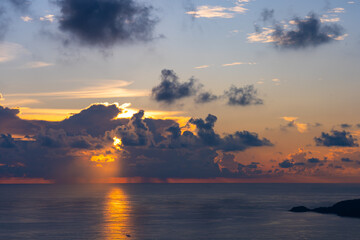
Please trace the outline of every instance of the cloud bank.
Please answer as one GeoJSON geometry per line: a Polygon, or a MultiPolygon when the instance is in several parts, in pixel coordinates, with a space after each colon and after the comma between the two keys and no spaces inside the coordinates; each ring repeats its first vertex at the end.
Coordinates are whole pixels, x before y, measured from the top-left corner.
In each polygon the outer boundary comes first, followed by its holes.
{"type": "MultiPolygon", "coordinates": [[[[210,114],[204,119],[200,118],[191,118],[185,126],[180,126],[176,121],[172,120],[145,118],[143,109],[136,113],[130,118],[117,118],[123,110],[116,104],[95,104],[62,121],[56,122],[25,120],[18,117],[19,110],[4,107],[0,107],[0,178],[20,177],[49,179],[61,182],[102,177],[190,178],[233,177],[245,177],[236,169],[226,170],[230,160],[229,154],[255,147],[273,146],[268,139],[260,138],[258,134],[246,131],[237,131],[232,134],[219,135],[214,129],[217,117],[210,114]],[[226,159],[222,161],[224,155],[226,159]]],[[[240,166],[238,162],[234,161],[231,166],[240,166]]]]}

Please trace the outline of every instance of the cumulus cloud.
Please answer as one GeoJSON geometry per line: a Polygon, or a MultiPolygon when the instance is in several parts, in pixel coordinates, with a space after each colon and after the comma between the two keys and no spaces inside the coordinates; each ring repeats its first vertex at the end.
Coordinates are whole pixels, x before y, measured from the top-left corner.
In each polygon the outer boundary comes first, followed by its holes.
{"type": "Polygon", "coordinates": [[[210,92],[203,92],[199,94],[198,94],[195,100],[196,103],[207,103],[215,101],[219,98],[218,96],[213,94],[210,92]]]}
{"type": "MultiPolygon", "coordinates": [[[[258,164],[244,165],[240,175],[238,171],[226,170],[230,165],[224,163],[232,160],[226,154],[230,152],[243,151],[251,147],[272,146],[269,140],[259,138],[257,134],[244,131],[240,131],[223,136],[215,132],[214,127],[217,120],[216,116],[209,114],[205,119],[197,118],[191,118],[187,124],[195,126],[195,131],[186,130],[180,125],[173,120],[145,118],[144,111],[140,110],[130,118],[117,118],[123,110],[118,104],[94,104],[62,121],[55,122],[22,120],[18,115],[20,110],[0,107],[0,177],[23,177],[53,179],[57,181],[73,181],[100,176],[123,177],[189,178],[230,177],[246,177],[251,171],[247,172],[243,169],[256,169],[258,164]],[[224,165],[220,168],[219,161],[224,165]]],[[[240,164],[235,162],[231,165],[236,167],[240,164]]]]}
{"type": "Polygon", "coordinates": [[[152,96],[155,100],[159,102],[163,102],[167,104],[171,104],[178,100],[189,97],[194,97],[194,102],[200,104],[207,103],[219,100],[227,99],[227,104],[233,106],[239,106],[258,105],[263,104],[263,100],[257,97],[257,91],[253,85],[247,85],[243,87],[237,87],[233,85],[221,95],[216,95],[208,91],[202,91],[203,85],[196,80],[193,76],[186,82],[180,82],[178,77],[173,70],[163,69],[161,73],[161,83],[157,86],[152,89],[152,96]]]}
{"type": "Polygon", "coordinates": [[[4,107],[0,105],[0,133],[7,134],[30,134],[40,129],[39,126],[36,125],[31,122],[22,119],[18,117],[20,110],[16,108],[12,108],[4,107]]]}
{"type": "Polygon", "coordinates": [[[250,147],[271,146],[273,145],[269,140],[265,138],[261,139],[258,137],[258,134],[249,132],[247,131],[238,131],[233,134],[231,134],[224,136],[222,144],[221,149],[225,151],[242,151],[250,147]]]}
{"type": "Polygon", "coordinates": [[[323,132],[322,133],[320,137],[315,137],[314,139],[316,143],[317,146],[324,146],[329,147],[333,146],[350,147],[355,147],[359,145],[356,143],[356,139],[349,133],[351,132],[333,130],[332,129],[331,133],[327,133],[323,132]]]}
{"type": "Polygon", "coordinates": [[[234,86],[231,86],[229,90],[225,91],[224,95],[228,100],[227,104],[232,106],[236,106],[238,105],[242,106],[255,105],[263,104],[263,100],[257,97],[257,91],[254,87],[253,85],[249,85],[242,87],[237,87],[233,85],[234,86]]]}
{"type": "Polygon", "coordinates": [[[337,40],[343,40],[345,36],[343,27],[329,20],[330,21],[321,20],[315,13],[310,13],[308,17],[302,18],[297,17],[289,21],[290,25],[277,23],[276,22],[275,26],[259,28],[258,25],[255,33],[249,34],[248,38],[249,42],[273,43],[275,46],[286,49],[300,49],[310,47],[316,47],[337,40]]]}
{"type": "Polygon", "coordinates": [[[332,41],[343,34],[343,28],[339,25],[336,24],[322,25],[320,19],[314,14],[310,14],[309,18],[302,19],[296,18],[292,21],[294,21],[295,30],[287,30],[283,28],[278,26],[275,31],[273,35],[276,45],[281,47],[288,48],[302,48],[312,46],[317,46],[322,44],[331,42],[332,41]]]}
{"type": "Polygon", "coordinates": [[[81,0],[56,0],[57,5],[60,7],[61,14],[58,19],[59,23],[59,29],[69,34],[71,38],[83,44],[91,46],[110,47],[119,44],[140,41],[146,42],[152,40],[154,28],[158,21],[153,15],[153,8],[142,3],[135,2],[134,0],[95,0],[91,1],[81,0]]]}
{"type": "Polygon", "coordinates": [[[161,83],[157,86],[152,89],[152,95],[155,100],[159,102],[163,102],[168,104],[172,104],[177,100],[192,96],[196,94],[200,86],[196,84],[196,80],[194,78],[190,78],[189,81],[183,83],[179,82],[178,77],[173,70],[163,69],[161,72],[161,83]]]}

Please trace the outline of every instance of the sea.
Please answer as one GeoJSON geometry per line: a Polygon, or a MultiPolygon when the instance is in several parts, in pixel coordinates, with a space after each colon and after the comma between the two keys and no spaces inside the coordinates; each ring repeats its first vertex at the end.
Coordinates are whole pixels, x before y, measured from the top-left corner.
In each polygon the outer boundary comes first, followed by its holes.
{"type": "Polygon", "coordinates": [[[62,239],[66,240],[77,239],[139,239],[189,240],[234,239],[310,239],[337,240],[360,239],[360,219],[341,217],[334,215],[311,213],[295,213],[287,211],[292,207],[302,205],[312,208],[322,206],[330,206],[339,201],[360,198],[360,184],[229,184],[125,184],[33,185],[0,185],[0,240],[22,239],[49,240],[62,239]]]}

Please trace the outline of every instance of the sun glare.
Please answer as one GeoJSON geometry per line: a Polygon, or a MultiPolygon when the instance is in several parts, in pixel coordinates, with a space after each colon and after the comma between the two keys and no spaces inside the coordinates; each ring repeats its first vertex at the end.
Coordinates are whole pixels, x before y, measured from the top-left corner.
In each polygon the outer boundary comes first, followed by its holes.
{"type": "Polygon", "coordinates": [[[122,140],[116,137],[114,137],[113,140],[114,140],[113,144],[117,150],[122,150],[121,145],[122,147],[122,140]]]}

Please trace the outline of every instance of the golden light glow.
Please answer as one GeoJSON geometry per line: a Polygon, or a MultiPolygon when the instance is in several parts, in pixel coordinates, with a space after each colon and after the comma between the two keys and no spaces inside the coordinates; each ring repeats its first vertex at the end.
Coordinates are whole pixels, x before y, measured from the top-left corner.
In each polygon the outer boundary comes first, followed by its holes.
{"type": "Polygon", "coordinates": [[[126,194],[122,189],[118,188],[113,188],[106,197],[106,201],[104,211],[105,224],[104,229],[105,236],[104,239],[129,239],[132,234],[131,226],[130,215],[131,208],[130,203],[126,194]]]}
{"type": "Polygon", "coordinates": [[[305,133],[308,129],[308,124],[297,122],[298,117],[291,117],[283,116],[285,117],[280,117],[284,120],[288,122],[293,122],[293,124],[297,129],[300,133],[305,133]]]}
{"type": "Polygon", "coordinates": [[[116,137],[114,137],[113,140],[114,140],[113,144],[117,150],[122,150],[121,145],[122,147],[122,140],[116,137]]]}
{"type": "MultiPolygon", "coordinates": [[[[181,118],[181,114],[185,113],[181,111],[161,111],[151,110],[147,110],[146,112],[145,110],[144,117],[147,118],[151,118],[174,119],[181,118]]],[[[116,119],[123,118],[130,118],[134,115],[132,114],[138,113],[140,109],[133,108],[129,108],[131,105],[131,103],[125,103],[119,106],[119,108],[123,110],[122,111],[121,113],[117,115],[116,119]]]]}
{"type": "Polygon", "coordinates": [[[101,155],[96,155],[91,157],[91,161],[94,162],[99,163],[95,166],[99,167],[103,167],[101,163],[108,163],[113,162],[115,161],[115,157],[111,155],[107,155],[99,154],[101,155]]]}
{"type": "Polygon", "coordinates": [[[74,114],[78,113],[83,109],[48,109],[28,108],[20,108],[20,116],[22,119],[29,120],[35,120],[56,121],[61,121],[70,116],[74,114]]]}

